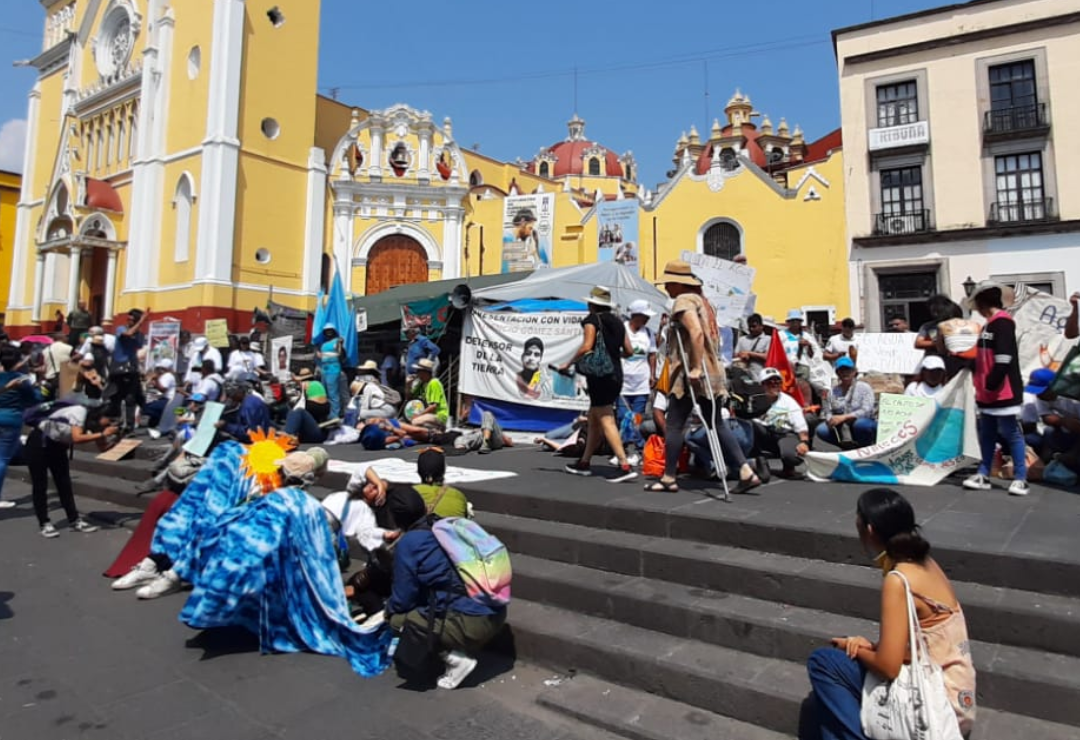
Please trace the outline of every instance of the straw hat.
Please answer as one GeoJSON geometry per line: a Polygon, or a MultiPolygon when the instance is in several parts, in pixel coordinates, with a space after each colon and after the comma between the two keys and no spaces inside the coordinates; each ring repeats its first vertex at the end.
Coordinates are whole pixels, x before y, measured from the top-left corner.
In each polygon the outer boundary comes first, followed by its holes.
{"type": "Polygon", "coordinates": [[[689,263],[683,260],[672,260],[667,263],[661,276],[657,281],[657,284],[671,284],[671,283],[695,286],[700,286],[703,284],[701,280],[695,276],[689,263]]]}
{"type": "Polygon", "coordinates": [[[594,305],[608,307],[615,307],[610,289],[604,286],[596,285],[584,299],[588,303],[594,305]]]}
{"type": "Polygon", "coordinates": [[[357,372],[361,374],[379,374],[379,369],[377,363],[373,360],[368,360],[357,367],[357,372]]]}
{"type": "Polygon", "coordinates": [[[430,359],[426,358],[422,358],[413,365],[412,370],[415,371],[421,371],[421,370],[433,373],[435,368],[435,363],[430,359]]]}

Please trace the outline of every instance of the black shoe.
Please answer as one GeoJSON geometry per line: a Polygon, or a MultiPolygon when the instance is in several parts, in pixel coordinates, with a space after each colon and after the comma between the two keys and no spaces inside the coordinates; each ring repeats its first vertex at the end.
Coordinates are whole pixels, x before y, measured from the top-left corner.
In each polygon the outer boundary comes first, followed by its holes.
{"type": "Polygon", "coordinates": [[[769,466],[768,461],[765,457],[758,457],[753,460],[752,466],[763,484],[767,483],[771,480],[772,474],[769,466]]]}

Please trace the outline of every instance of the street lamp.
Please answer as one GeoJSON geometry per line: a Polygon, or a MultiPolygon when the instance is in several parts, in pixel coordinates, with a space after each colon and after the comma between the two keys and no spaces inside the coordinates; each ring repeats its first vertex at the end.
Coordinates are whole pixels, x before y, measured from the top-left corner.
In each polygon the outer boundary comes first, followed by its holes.
{"type": "Polygon", "coordinates": [[[962,283],[965,293],[966,297],[970,298],[976,286],[975,282],[969,274],[966,280],[962,283]]]}

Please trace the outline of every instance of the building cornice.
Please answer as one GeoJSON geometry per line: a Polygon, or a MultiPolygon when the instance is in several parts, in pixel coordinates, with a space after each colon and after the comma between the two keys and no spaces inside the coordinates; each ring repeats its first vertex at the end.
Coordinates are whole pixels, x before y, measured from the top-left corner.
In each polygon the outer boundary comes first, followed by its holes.
{"type": "Polygon", "coordinates": [[[919,53],[941,48],[947,48],[994,38],[1080,22],[1080,12],[1051,16],[1000,26],[987,28],[940,38],[927,40],[850,56],[843,59],[846,66],[872,62],[904,55],[919,53]]]}
{"type": "Polygon", "coordinates": [[[1009,238],[1043,234],[1072,233],[1080,232],[1080,219],[1032,223],[951,229],[910,234],[852,237],[852,244],[862,248],[869,248],[962,241],[1009,238]]]}
{"type": "Polygon", "coordinates": [[[70,50],[74,42],[75,37],[74,33],[67,33],[64,39],[30,60],[30,65],[38,70],[41,77],[50,74],[65,66],[70,56],[70,50]]]}

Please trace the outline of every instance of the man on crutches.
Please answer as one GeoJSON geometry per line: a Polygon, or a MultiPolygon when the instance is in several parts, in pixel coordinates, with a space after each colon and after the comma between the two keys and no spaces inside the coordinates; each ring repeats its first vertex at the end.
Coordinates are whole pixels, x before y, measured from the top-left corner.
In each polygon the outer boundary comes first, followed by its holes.
{"type": "Polygon", "coordinates": [[[665,470],[661,479],[647,486],[646,490],[657,492],[674,492],[678,490],[676,475],[678,461],[685,439],[686,430],[693,412],[698,413],[709,437],[716,470],[723,481],[726,473],[725,461],[739,469],[740,481],[734,492],[744,492],[761,484],[761,480],[746,460],[736,439],[722,419],[721,408],[727,393],[725,372],[719,360],[719,330],[712,307],[702,296],[702,281],[694,276],[689,264],[681,260],[668,262],[659,281],[674,300],[666,352],[668,406],[666,416],[665,455],[665,470]]]}

